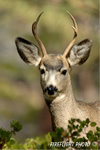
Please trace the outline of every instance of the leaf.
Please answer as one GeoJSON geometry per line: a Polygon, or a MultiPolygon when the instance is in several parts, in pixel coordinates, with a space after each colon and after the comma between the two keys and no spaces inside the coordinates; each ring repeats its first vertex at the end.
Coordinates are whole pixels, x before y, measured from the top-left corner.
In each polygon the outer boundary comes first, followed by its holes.
{"type": "Polygon", "coordinates": [[[98,139],[95,135],[93,138],[93,141],[97,141],[98,139]]]}
{"type": "Polygon", "coordinates": [[[91,129],[88,133],[91,135],[93,135],[93,131],[91,129]]]}
{"type": "Polygon", "coordinates": [[[10,140],[10,144],[13,145],[16,143],[14,139],[12,137],[10,140]]]}
{"type": "Polygon", "coordinates": [[[77,120],[73,118],[71,119],[72,123],[73,123],[77,120]]]}
{"type": "Polygon", "coordinates": [[[64,130],[63,128],[57,128],[56,131],[58,133],[61,135],[64,130]]]}
{"type": "Polygon", "coordinates": [[[96,127],[96,129],[99,133],[100,131],[100,127],[96,127]]]}
{"type": "Polygon", "coordinates": [[[82,128],[84,128],[86,124],[86,121],[83,121],[79,124],[81,124],[82,128]]]}
{"type": "Polygon", "coordinates": [[[86,120],[86,123],[90,123],[90,121],[88,117],[86,120]]]}
{"type": "Polygon", "coordinates": [[[76,136],[78,133],[79,132],[75,131],[72,133],[72,136],[76,136]]]}
{"type": "Polygon", "coordinates": [[[93,135],[93,131],[91,130],[86,134],[88,138],[93,135]]]}
{"type": "Polygon", "coordinates": [[[55,133],[56,134],[53,130],[52,132],[50,132],[51,137],[55,137],[55,133]]]}
{"type": "Polygon", "coordinates": [[[72,128],[69,124],[68,127],[69,132],[73,131],[72,130],[72,128]]]}
{"type": "Polygon", "coordinates": [[[81,128],[77,130],[79,131],[77,132],[82,132],[82,128],[81,128]]]}
{"type": "Polygon", "coordinates": [[[92,127],[96,126],[96,122],[92,122],[90,123],[91,127],[92,127]]]}
{"type": "Polygon", "coordinates": [[[81,120],[80,119],[76,119],[77,122],[80,123],[81,123],[81,120]]]}
{"type": "Polygon", "coordinates": [[[12,123],[11,121],[11,128],[15,128],[13,129],[17,132],[21,130],[22,128],[22,124],[19,124],[21,123],[16,120],[15,119],[12,123]]]}
{"type": "Polygon", "coordinates": [[[5,129],[0,129],[0,142],[3,141],[1,142],[5,143],[9,141],[11,137],[10,131],[6,131],[5,129]]]}

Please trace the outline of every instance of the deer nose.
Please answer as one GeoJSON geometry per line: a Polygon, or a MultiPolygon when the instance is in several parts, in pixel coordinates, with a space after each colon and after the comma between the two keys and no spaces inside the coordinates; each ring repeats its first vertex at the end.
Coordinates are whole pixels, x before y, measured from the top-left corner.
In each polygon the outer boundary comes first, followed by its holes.
{"type": "Polygon", "coordinates": [[[49,95],[54,95],[54,93],[58,91],[58,89],[52,85],[48,86],[45,90],[46,93],[47,91],[49,95]]]}

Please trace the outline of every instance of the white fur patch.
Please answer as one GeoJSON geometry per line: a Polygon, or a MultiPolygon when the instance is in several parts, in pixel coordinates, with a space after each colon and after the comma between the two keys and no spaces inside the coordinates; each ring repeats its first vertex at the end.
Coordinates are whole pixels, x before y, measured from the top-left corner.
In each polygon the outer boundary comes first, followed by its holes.
{"type": "Polygon", "coordinates": [[[56,81],[55,74],[52,72],[51,71],[49,78],[47,82],[48,86],[51,85],[56,86],[56,81]]]}

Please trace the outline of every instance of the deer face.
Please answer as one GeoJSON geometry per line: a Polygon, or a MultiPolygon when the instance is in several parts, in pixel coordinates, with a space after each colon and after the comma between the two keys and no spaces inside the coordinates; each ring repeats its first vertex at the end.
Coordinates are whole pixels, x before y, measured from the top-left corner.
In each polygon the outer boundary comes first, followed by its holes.
{"type": "Polygon", "coordinates": [[[72,27],[74,31],[74,37],[72,41],[66,49],[63,55],[57,54],[59,55],[51,54],[47,54],[46,50],[43,44],[39,38],[38,37],[36,31],[37,24],[41,15],[41,13],[38,17],[37,20],[33,23],[32,28],[33,33],[35,37],[35,38],[40,46],[42,53],[41,52],[37,46],[26,40],[22,38],[17,38],[15,42],[16,42],[17,49],[20,56],[27,64],[31,64],[37,66],[40,71],[40,78],[41,84],[45,98],[48,99],[52,99],[60,95],[60,93],[64,92],[64,90],[66,90],[69,78],[69,74],[70,68],[74,67],[76,65],[80,65],[84,63],[87,59],[89,57],[90,51],[92,45],[92,41],[88,39],[86,39],[77,44],[73,46],[77,36],[77,25],[75,20],[71,14],[69,13],[70,16],[73,21],[74,25],[74,27],[72,27]]]}
{"type": "Polygon", "coordinates": [[[67,79],[67,75],[69,71],[69,67],[68,63],[65,59],[64,60],[62,55],[61,55],[50,54],[46,56],[41,60],[39,68],[40,70],[40,78],[41,84],[43,91],[44,94],[47,99],[53,98],[57,96],[63,91],[67,88],[66,87],[67,83],[66,84],[67,79]]]}

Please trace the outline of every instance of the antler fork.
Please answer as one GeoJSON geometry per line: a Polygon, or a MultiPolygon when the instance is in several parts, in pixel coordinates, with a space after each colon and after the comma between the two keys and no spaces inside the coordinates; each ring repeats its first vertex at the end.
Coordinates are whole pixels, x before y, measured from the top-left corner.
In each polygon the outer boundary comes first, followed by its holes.
{"type": "Polygon", "coordinates": [[[75,41],[76,41],[78,30],[77,24],[73,16],[67,11],[67,12],[70,16],[73,22],[74,26],[72,26],[72,27],[74,31],[74,35],[73,39],[68,46],[65,51],[63,55],[65,58],[67,56],[75,41]]]}

